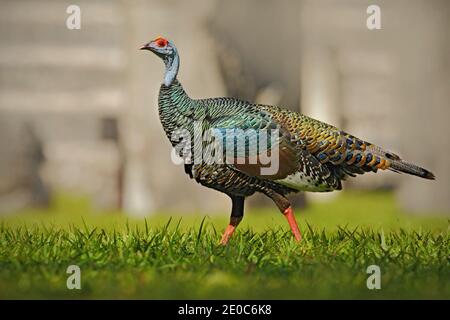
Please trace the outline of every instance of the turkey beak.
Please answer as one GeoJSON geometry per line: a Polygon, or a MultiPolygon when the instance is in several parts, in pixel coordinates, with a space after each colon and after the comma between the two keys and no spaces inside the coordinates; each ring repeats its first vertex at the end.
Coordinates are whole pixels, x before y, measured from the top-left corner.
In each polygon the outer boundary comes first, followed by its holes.
{"type": "Polygon", "coordinates": [[[150,50],[150,51],[152,50],[151,43],[152,42],[148,43],[140,47],[140,50],[150,50]]]}

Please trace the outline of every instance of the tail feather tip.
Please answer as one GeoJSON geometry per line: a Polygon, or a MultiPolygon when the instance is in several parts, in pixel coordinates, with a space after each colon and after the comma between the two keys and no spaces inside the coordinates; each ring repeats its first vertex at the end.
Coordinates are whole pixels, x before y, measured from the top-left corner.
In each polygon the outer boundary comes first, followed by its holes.
{"type": "Polygon", "coordinates": [[[398,161],[393,161],[392,165],[391,166],[391,170],[397,171],[417,176],[425,179],[432,180],[436,180],[435,175],[431,172],[423,168],[413,164],[407,162],[402,160],[398,161]]]}
{"type": "Polygon", "coordinates": [[[422,177],[426,179],[433,180],[437,179],[436,178],[435,175],[431,172],[425,169],[423,169],[423,173],[422,177]]]}

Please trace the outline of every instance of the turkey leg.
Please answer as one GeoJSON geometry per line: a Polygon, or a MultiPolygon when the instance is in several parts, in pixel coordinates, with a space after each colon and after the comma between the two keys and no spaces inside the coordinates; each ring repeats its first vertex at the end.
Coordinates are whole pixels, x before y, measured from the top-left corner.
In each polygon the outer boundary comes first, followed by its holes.
{"type": "Polygon", "coordinates": [[[244,200],[245,198],[241,196],[230,196],[232,201],[232,210],[229,224],[226,229],[224,233],[220,242],[221,245],[226,245],[240,222],[242,220],[244,212],[244,200]]]}

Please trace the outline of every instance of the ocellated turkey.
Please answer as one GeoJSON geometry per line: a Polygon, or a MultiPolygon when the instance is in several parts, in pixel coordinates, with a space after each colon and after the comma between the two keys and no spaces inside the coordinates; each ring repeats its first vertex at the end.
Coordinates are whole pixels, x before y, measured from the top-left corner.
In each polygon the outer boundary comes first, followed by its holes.
{"type": "MultiPolygon", "coordinates": [[[[252,163],[242,163],[238,161],[217,163],[196,162],[189,158],[184,165],[186,173],[200,184],[227,194],[231,198],[232,204],[230,222],[223,235],[221,243],[226,245],[244,215],[244,199],[258,191],[271,198],[287,219],[296,240],[300,242],[301,236],[290,202],[286,197],[289,193],[303,191],[324,192],[342,189],[342,180],[361,174],[386,170],[414,175],[426,179],[435,179],[430,171],[402,160],[399,156],[373,144],[358,138],[335,127],[304,115],[275,106],[256,104],[233,98],[190,99],[177,79],[180,60],[177,49],[171,41],[159,37],[140,48],[151,51],[163,60],[165,65],[165,76],[159,92],[159,114],[164,131],[174,147],[180,142],[172,137],[174,132],[181,128],[188,132],[195,142],[195,123],[200,123],[201,134],[209,129],[241,133],[252,129],[255,135],[268,130],[278,130],[276,140],[266,148],[268,152],[278,148],[279,169],[273,174],[261,174],[263,165],[260,160],[252,163]]],[[[258,137],[249,136],[245,146],[249,148],[253,148],[258,137]]],[[[193,155],[196,151],[193,142],[188,147],[193,155]]],[[[236,149],[232,149],[231,155],[236,157],[236,149]]],[[[224,156],[230,156],[230,152],[224,150],[224,156]]]]}

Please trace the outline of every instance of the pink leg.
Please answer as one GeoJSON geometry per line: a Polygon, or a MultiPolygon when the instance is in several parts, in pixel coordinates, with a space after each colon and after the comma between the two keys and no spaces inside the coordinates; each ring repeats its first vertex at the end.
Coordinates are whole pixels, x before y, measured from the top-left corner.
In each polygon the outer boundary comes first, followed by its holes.
{"type": "Polygon", "coordinates": [[[293,234],[297,242],[298,242],[301,240],[302,236],[296,221],[294,213],[292,209],[292,207],[288,207],[283,213],[287,219],[293,234]]]}
{"type": "Polygon", "coordinates": [[[221,245],[227,245],[228,242],[242,218],[243,217],[231,217],[230,220],[230,222],[225,231],[220,242],[221,245]]]}

